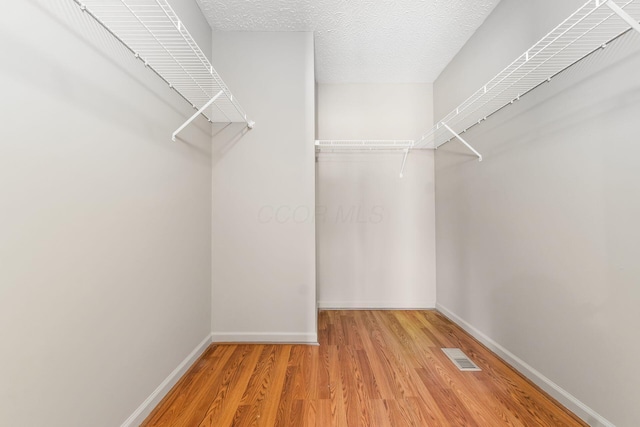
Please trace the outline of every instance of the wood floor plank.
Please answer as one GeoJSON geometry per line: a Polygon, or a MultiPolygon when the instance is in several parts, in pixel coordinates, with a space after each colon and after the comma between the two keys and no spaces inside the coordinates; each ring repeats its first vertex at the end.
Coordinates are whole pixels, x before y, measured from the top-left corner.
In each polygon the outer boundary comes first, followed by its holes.
{"type": "Polygon", "coordinates": [[[303,403],[302,417],[303,423],[302,425],[306,427],[324,427],[325,425],[317,423],[319,419],[318,404],[318,399],[311,399],[302,401],[303,403]]]}
{"type": "Polygon", "coordinates": [[[410,414],[407,410],[402,410],[396,400],[388,400],[375,400],[373,403],[375,418],[378,423],[375,425],[401,427],[410,426],[414,426],[415,424],[410,414]]]}
{"type": "Polygon", "coordinates": [[[292,347],[291,345],[286,345],[284,346],[280,346],[282,351],[279,354],[273,373],[272,387],[270,387],[266,394],[269,399],[265,402],[260,419],[259,418],[258,426],[263,427],[271,427],[275,424],[277,416],[277,411],[284,386],[288,360],[289,360],[292,347]]]}
{"type": "Polygon", "coordinates": [[[414,349],[411,340],[407,339],[405,332],[400,330],[396,322],[385,323],[386,312],[385,316],[380,317],[378,322],[380,332],[385,335],[387,340],[393,342],[396,338],[398,345],[390,346],[386,349],[380,349],[381,352],[389,351],[389,356],[392,360],[398,377],[404,379],[403,388],[412,390],[410,394],[404,393],[403,398],[408,404],[419,402],[419,406],[411,405],[414,420],[418,425],[441,426],[448,425],[449,415],[434,397],[431,390],[419,381],[416,381],[417,375],[413,366],[423,366],[419,361],[422,353],[430,354],[419,347],[414,349]]]}
{"type": "Polygon", "coordinates": [[[359,350],[363,347],[361,335],[359,330],[356,325],[356,321],[353,315],[349,314],[345,315],[344,314],[340,316],[341,323],[346,340],[348,346],[355,349],[359,350]]]}
{"type": "Polygon", "coordinates": [[[353,425],[372,426],[372,415],[371,400],[365,391],[364,379],[357,360],[356,349],[351,346],[343,346],[338,348],[341,370],[341,379],[344,386],[343,391],[347,404],[346,408],[348,424],[353,425]]]}
{"type": "Polygon", "coordinates": [[[318,318],[319,346],[287,345],[218,345],[209,347],[141,426],[148,427],[401,427],[407,426],[522,427],[573,427],[586,425],[490,351],[437,311],[341,311],[320,311],[318,318]],[[460,372],[442,351],[441,347],[459,347],[483,370],[479,372],[460,372]]]}
{"type": "Polygon", "coordinates": [[[337,426],[337,424],[334,424],[334,417],[333,417],[331,401],[330,399],[319,399],[317,403],[317,414],[318,418],[316,424],[318,427],[329,426],[337,426]]]}
{"type": "Polygon", "coordinates": [[[236,349],[236,346],[213,347],[212,345],[194,365],[201,365],[202,369],[197,369],[186,374],[176,385],[173,392],[168,394],[142,425],[146,427],[181,426],[191,426],[196,425],[202,420],[215,396],[214,385],[222,373],[224,368],[236,349]]]}
{"type": "Polygon", "coordinates": [[[338,345],[329,345],[328,349],[329,371],[330,385],[329,384],[331,408],[332,422],[330,425],[335,426],[348,426],[347,418],[345,397],[343,391],[343,385],[341,375],[341,371],[339,362],[338,349],[338,345]]]}
{"type": "Polygon", "coordinates": [[[455,425],[471,427],[483,427],[478,425],[473,416],[464,405],[448,387],[443,387],[426,369],[420,368],[416,371],[437,402],[443,412],[447,414],[448,421],[455,425]]]}
{"type": "Polygon", "coordinates": [[[271,389],[272,391],[277,361],[281,359],[281,354],[284,349],[282,346],[272,345],[264,345],[260,357],[239,404],[239,408],[234,417],[233,425],[254,426],[260,425],[260,419],[263,417],[264,407],[268,402],[268,394],[271,389]]]}
{"type": "Polygon", "coordinates": [[[230,364],[221,377],[219,382],[216,386],[218,392],[198,427],[226,427],[231,425],[236,412],[247,385],[256,366],[262,349],[258,346],[240,345],[234,353],[235,358],[229,360],[235,363],[230,364]]]}
{"type": "MultiPolygon", "coordinates": [[[[381,398],[390,400],[394,399],[397,393],[395,387],[392,386],[393,382],[393,375],[391,371],[378,354],[374,345],[370,334],[363,334],[362,339],[364,355],[369,364],[378,393],[381,398]]],[[[371,333],[373,332],[372,327],[365,313],[360,312],[356,319],[356,324],[359,329],[366,329],[371,333]]]]}
{"type": "Polygon", "coordinates": [[[331,389],[330,370],[329,345],[321,345],[318,349],[318,359],[317,384],[318,384],[317,393],[318,399],[323,400],[330,400],[331,396],[330,389],[331,389]]]}

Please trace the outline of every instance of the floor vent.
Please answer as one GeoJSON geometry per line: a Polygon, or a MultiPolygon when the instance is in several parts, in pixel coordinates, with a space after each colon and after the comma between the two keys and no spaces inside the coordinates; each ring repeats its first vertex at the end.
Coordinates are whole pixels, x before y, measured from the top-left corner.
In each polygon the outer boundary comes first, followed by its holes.
{"type": "Polygon", "coordinates": [[[457,366],[460,371],[481,371],[481,369],[473,362],[458,348],[442,348],[442,350],[453,363],[457,366]]]}

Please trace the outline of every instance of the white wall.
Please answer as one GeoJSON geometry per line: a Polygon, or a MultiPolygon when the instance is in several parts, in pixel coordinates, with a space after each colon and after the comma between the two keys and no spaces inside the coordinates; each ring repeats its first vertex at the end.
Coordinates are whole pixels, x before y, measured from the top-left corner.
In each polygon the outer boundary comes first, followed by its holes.
{"type": "MultiPolygon", "coordinates": [[[[611,45],[468,132],[465,138],[485,156],[481,164],[460,144],[452,141],[436,152],[437,251],[438,305],[503,352],[510,352],[518,366],[593,425],[635,426],[640,418],[640,372],[636,368],[640,344],[637,327],[640,323],[640,265],[638,258],[640,199],[640,175],[636,160],[640,154],[636,126],[640,110],[640,37],[635,33],[611,45]],[[545,384],[542,375],[567,393],[545,384]],[[570,395],[589,407],[583,409],[570,395]]],[[[562,2],[543,0],[536,2],[504,0],[435,83],[435,118],[441,117],[582,4],[582,0],[562,2]]]]}
{"type": "Polygon", "coordinates": [[[322,139],[388,139],[401,139],[414,140],[428,129],[433,121],[433,84],[318,84],[317,138],[322,139]]]}
{"type": "Polygon", "coordinates": [[[213,333],[216,341],[274,341],[317,342],[316,316],[314,191],[314,86],[313,37],[311,33],[214,33],[214,54],[217,70],[229,85],[256,125],[249,133],[241,126],[236,125],[220,130],[214,137],[213,195],[213,333]]]}
{"type": "MultiPolygon", "coordinates": [[[[343,153],[322,152],[317,156],[317,229],[319,306],[329,308],[426,308],[435,306],[435,221],[433,151],[414,151],[409,155],[403,180],[399,178],[403,152],[343,153]]],[[[317,139],[414,139],[432,126],[432,84],[352,84],[326,85],[318,87],[317,139]]]]}
{"type": "MultiPolygon", "coordinates": [[[[193,110],[121,46],[84,16],[72,1],[33,1],[7,2],[0,18],[0,77],[2,81],[0,171],[0,426],[111,427],[121,424],[210,332],[211,127],[202,119],[183,133],[185,143],[171,143],[170,134],[193,110]]],[[[174,1],[184,10],[192,11],[183,18],[196,37],[206,43],[210,33],[193,0],[174,1]]]]}

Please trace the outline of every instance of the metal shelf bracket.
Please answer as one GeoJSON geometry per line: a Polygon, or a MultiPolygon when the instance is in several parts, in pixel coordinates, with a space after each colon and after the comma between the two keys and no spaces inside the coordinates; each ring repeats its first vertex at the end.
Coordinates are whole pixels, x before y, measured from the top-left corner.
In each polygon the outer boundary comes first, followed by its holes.
{"type": "Polygon", "coordinates": [[[172,141],[176,142],[176,135],[180,132],[185,128],[209,107],[224,93],[224,90],[221,90],[211,99],[202,107],[194,114],[182,125],[172,134],[172,141]]]}
{"type": "Polygon", "coordinates": [[[640,32],[640,0],[587,0],[584,4],[477,90],[449,113],[442,118],[415,142],[413,149],[428,148],[435,149],[451,140],[451,130],[457,131],[456,137],[463,142],[459,135],[485,121],[494,114],[530,93],[543,84],[570,67],[627,33],[632,33],[631,29],[640,32]]]}
{"type": "Polygon", "coordinates": [[[454,137],[458,139],[460,141],[476,155],[479,159],[479,161],[482,161],[483,159],[482,155],[476,150],[466,141],[458,134],[445,123],[442,123],[442,127],[443,126],[452,133],[454,137]]]}
{"type": "Polygon", "coordinates": [[[168,0],[73,0],[87,16],[89,16],[120,42],[139,60],[165,82],[198,112],[172,134],[172,140],[176,141],[176,136],[201,113],[211,123],[246,123],[250,130],[254,125],[210,62],[186,28],[184,24],[169,4],[168,0]]]}
{"type": "Polygon", "coordinates": [[[404,155],[400,173],[399,172],[399,177],[402,178],[403,178],[404,174],[404,171],[406,163],[407,158],[408,156],[409,150],[408,148],[404,150],[404,155]]]}
{"type": "Polygon", "coordinates": [[[625,21],[634,29],[640,33],[640,24],[633,18],[624,10],[612,0],[606,0],[606,5],[621,18],[625,21]]]}

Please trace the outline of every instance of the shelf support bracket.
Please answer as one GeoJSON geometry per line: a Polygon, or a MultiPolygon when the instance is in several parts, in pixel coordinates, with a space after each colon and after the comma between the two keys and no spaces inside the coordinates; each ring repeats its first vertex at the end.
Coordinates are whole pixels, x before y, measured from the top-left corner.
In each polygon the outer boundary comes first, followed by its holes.
{"type": "Polygon", "coordinates": [[[453,134],[453,136],[457,138],[460,141],[476,155],[479,159],[479,161],[482,161],[482,155],[476,150],[458,134],[451,128],[445,123],[443,121],[442,125],[453,134]]]}
{"type": "Polygon", "coordinates": [[[217,100],[225,91],[221,90],[192,116],[172,134],[172,141],[176,142],[176,135],[180,132],[190,124],[194,120],[201,114],[217,100]]]}
{"type": "Polygon", "coordinates": [[[607,0],[606,5],[621,18],[625,21],[634,29],[640,33],[640,24],[617,4],[612,0],[607,0]]]}
{"type": "Polygon", "coordinates": [[[404,171],[406,163],[407,158],[408,156],[409,150],[408,148],[404,150],[404,155],[400,173],[398,177],[403,178],[404,174],[404,171]]]}

